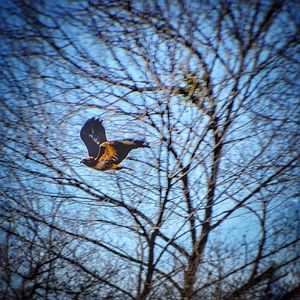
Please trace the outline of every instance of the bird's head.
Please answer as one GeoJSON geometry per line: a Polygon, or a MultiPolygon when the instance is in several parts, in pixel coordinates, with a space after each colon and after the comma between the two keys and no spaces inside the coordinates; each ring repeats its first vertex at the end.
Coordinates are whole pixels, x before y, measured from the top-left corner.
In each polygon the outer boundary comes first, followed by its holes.
{"type": "Polygon", "coordinates": [[[96,165],[97,163],[96,159],[93,157],[90,157],[82,159],[80,163],[84,164],[89,167],[92,167],[96,165]]]}

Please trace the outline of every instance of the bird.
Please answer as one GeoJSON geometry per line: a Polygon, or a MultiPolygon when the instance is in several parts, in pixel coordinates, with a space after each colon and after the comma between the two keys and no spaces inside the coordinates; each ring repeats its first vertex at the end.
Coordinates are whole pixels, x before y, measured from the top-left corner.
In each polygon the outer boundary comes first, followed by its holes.
{"type": "Polygon", "coordinates": [[[82,159],[81,163],[89,167],[99,171],[120,170],[124,168],[131,170],[130,168],[119,165],[127,156],[130,151],[137,148],[149,148],[149,145],[145,141],[141,140],[130,139],[126,139],[114,141],[108,141],[106,135],[105,129],[103,125],[103,120],[98,117],[92,117],[86,121],[82,128],[81,127],[80,136],[82,140],[85,144],[87,148],[89,157],[82,159]]]}

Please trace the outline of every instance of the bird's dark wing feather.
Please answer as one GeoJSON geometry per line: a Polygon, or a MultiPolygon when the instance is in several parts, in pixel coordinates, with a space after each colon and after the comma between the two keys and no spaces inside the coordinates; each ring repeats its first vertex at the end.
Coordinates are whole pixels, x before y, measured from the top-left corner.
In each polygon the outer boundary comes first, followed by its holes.
{"type": "Polygon", "coordinates": [[[106,141],[106,137],[105,130],[102,124],[102,120],[98,118],[92,117],[94,118],[89,119],[83,126],[80,132],[80,136],[83,141],[85,144],[88,150],[89,156],[95,157],[95,159],[98,155],[100,144],[106,141]]]}
{"type": "Polygon", "coordinates": [[[143,141],[139,140],[125,139],[127,140],[116,141],[112,143],[112,145],[115,150],[115,157],[114,161],[117,165],[118,164],[127,157],[128,154],[131,150],[142,147],[150,147],[143,141]]]}

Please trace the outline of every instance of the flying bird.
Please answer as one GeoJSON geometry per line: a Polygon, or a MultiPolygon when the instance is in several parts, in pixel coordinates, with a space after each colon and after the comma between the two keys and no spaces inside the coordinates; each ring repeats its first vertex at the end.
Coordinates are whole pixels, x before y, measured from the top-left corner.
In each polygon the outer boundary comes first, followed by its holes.
{"type": "Polygon", "coordinates": [[[86,146],[88,151],[89,156],[80,161],[87,166],[97,170],[103,171],[112,170],[119,170],[127,167],[119,165],[127,156],[130,151],[137,148],[146,147],[150,146],[142,140],[127,139],[116,141],[107,141],[105,130],[102,124],[103,121],[99,118],[94,117],[87,120],[83,126],[80,132],[80,136],[86,146]]]}

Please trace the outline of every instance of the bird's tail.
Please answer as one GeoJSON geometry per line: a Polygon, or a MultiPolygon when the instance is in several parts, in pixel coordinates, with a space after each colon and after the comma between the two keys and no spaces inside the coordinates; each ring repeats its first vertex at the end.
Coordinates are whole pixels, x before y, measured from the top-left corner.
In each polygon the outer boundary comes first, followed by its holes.
{"type": "Polygon", "coordinates": [[[150,147],[148,143],[142,140],[135,140],[131,139],[128,139],[120,141],[125,145],[131,146],[132,148],[133,149],[142,147],[146,147],[148,148],[150,147]]]}

